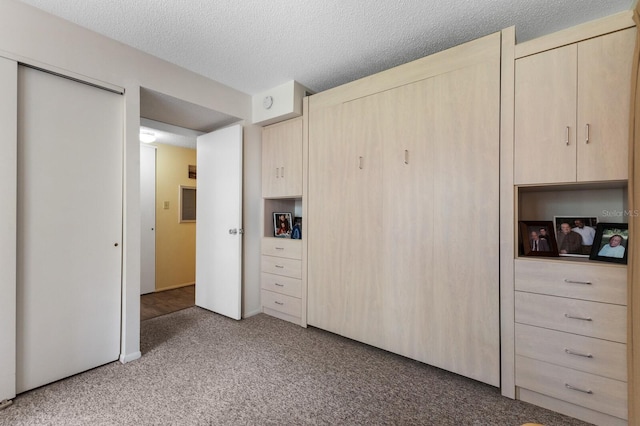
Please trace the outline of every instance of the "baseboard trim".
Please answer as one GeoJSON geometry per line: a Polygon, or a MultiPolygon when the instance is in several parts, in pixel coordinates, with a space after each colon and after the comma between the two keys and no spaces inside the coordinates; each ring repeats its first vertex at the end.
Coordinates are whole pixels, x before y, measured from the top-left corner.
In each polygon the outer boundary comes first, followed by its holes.
{"type": "Polygon", "coordinates": [[[128,354],[121,354],[119,359],[121,363],[125,364],[141,358],[141,352],[139,351],[134,353],[128,354]]]}
{"type": "Polygon", "coordinates": [[[243,318],[248,318],[256,315],[262,313],[262,309],[261,308],[257,308],[259,309],[255,310],[244,313],[243,318]]]}
{"type": "Polygon", "coordinates": [[[194,283],[196,282],[191,282],[189,283],[184,283],[166,287],[163,287],[155,290],[154,292],[162,292],[164,291],[176,289],[192,285],[196,284],[194,283]]]}

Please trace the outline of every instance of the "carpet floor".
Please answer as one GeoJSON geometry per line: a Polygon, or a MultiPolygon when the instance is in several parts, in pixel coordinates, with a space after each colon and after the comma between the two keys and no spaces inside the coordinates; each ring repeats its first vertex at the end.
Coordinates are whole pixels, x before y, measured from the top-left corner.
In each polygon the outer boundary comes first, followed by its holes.
{"type": "Polygon", "coordinates": [[[195,307],[141,322],[142,359],[126,364],[114,362],[17,396],[12,406],[0,412],[0,425],[501,425],[518,426],[528,421],[547,425],[583,425],[587,424],[523,402],[502,397],[496,388],[381,350],[314,328],[305,329],[262,314],[238,322],[199,308],[195,307]]]}

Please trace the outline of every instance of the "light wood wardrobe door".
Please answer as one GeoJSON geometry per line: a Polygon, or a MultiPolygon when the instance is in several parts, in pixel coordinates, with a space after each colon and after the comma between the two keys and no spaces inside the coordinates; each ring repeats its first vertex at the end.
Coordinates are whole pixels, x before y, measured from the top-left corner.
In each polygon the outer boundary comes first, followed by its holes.
{"type": "Polygon", "coordinates": [[[432,349],[428,343],[428,329],[436,325],[438,321],[431,316],[436,303],[440,303],[433,298],[432,289],[433,247],[433,189],[434,169],[433,124],[433,79],[428,79],[384,92],[382,96],[385,109],[382,119],[383,127],[384,180],[383,189],[383,251],[385,284],[383,311],[384,348],[415,359],[427,360],[432,349]]]}
{"type": "Polygon", "coordinates": [[[341,235],[335,237],[346,250],[340,264],[347,308],[343,330],[345,336],[379,347],[384,340],[384,336],[380,331],[382,327],[382,306],[384,302],[382,295],[383,278],[381,273],[384,260],[381,255],[382,249],[382,230],[385,225],[382,221],[382,154],[383,132],[386,108],[382,94],[376,94],[344,103],[342,109],[342,133],[344,137],[341,153],[344,157],[346,168],[337,191],[342,194],[341,202],[331,207],[337,209],[342,216],[341,235]]]}
{"type": "Polygon", "coordinates": [[[471,378],[496,386],[500,384],[499,284],[499,181],[500,62],[496,59],[435,77],[434,131],[433,135],[435,152],[434,171],[434,232],[424,237],[431,239],[434,245],[433,274],[433,297],[436,302],[431,313],[433,321],[425,325],[425,333],[429,335],[429,363],[471,378]]]}
{"type": "Polygon", "coordinates": [[[515,95],[515,184],[576,182],[576,83],[577,51],[576,45],[571,45],[516,60],[515,95]]]}
{"type": "Polygon", "coordinates": [[[627,179],[628,173],[627,160],[628,156],[630,91],[629,84],[631,76],[633,53],[635,42],[635,28],[631,28],[578,43],[578,100],[577,181],[619,180],[627,179]]]}

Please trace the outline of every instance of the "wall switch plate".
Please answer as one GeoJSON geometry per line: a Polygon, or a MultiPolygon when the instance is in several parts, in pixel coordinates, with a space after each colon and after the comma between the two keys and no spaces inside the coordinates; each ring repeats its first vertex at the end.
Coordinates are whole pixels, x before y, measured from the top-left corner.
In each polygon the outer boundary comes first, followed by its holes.
{"type": "Polygon", "coordinates": [[[169,201],[164,201],[163,205],[163,209],[169,209],[170,203],[169,201]]]}

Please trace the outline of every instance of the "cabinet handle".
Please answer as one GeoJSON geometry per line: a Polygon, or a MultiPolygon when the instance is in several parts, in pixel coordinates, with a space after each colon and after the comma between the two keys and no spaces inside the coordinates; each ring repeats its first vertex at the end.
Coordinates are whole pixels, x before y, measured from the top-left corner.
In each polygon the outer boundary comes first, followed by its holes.
{"type": "Polygon", "coordinates": [[[586,127],[586,131],[585,144],[587,144],[589,143],[590,135],[590,126],[587,122],[586,127]]]}
{"type": "Polygon", "coordinates": [[[363,157],[361,156],[359,156],[359,169],[363,169],[363,157]]]}
{"type": "Polygon", "coordinates": [[[592,318],[590,317],[582,317],[574,316],[566,313],[563,315],[567,318],[572,319],[574,319],[586,321],[592,321],[592,318]]]}
{"type": "Polygon", "coordinates": [[[279,168],[274,169],[276,170],[275,177],[278,178],[279,178],[279,168]]]}
{"type": "Polygon", "coordinates": [[[593,358],[593,355],[589,353],[585,354],[573,351],[571,349],[565,348],[564,350],[567,354],[579,356],[587,358],[593,358]]]}
{"type": "Polygon", "coordinates": [[[591,389],[587,389],[587,390],[575,387],[567,383],[565,383],[565,387],[568,389],[578,391],[583,393],[592,394],[593,394],[593,391],[591,389]]]}
{"type": "Polygon", "coordinates": [[[279,265],[275,265],[276,268],[283,269],[284,267],[285,266],[279,265]]]}
{"type": "Polygon", "coordinates": [[[284,287],[284,285],[279,283],[275,283],[276,286],[280,287],[284,287]]]}
{"type": "Polygon", "coordinates": [[[276,250],[284,250],[284,247],[275,247],[276,250]]]}
{"type": "Polygon", "coordinates": [[[286,168],[282,167],[281,168],[281,176],[279,177],[284,178],[284,169],[286,168]]]}
{"type": "Polygon", "coordinates": [[[567,283],[577,284],[588,285],[592,285],[592,282],[584,281],[573,281],[575,280],[564,279],[564,282],[567,283]]]}
{"type": "Polygon", "coordinates": [[[409,152],[410,151],[406,150],[404,152],[404,164],[408,165],[409,163],[409,152]]]}
{"type": "Polygon", "coordinates": [[[569,135],[570,127],[568,126],[566,127],[565,136],[565,142],[568,147],[569,145],[569,135]]]}
{"type": "Polygon", "coordinates": [[[275,304],[280,305],[284,305],[284,303],[282,302],[275,301],[275,304]]]}

